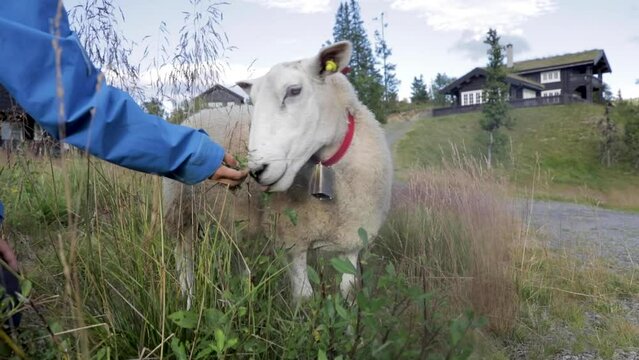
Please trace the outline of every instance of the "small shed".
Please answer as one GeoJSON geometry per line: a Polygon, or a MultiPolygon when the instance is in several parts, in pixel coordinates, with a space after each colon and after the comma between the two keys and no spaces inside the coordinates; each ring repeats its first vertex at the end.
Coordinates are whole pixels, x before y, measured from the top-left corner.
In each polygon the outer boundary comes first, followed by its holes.
{"type": "Polygon", "coordinates": [[[22,109],[16,101],[2,85],[0,85],[0,147],[14,147],[23,142],[29,140],[41,140],[43,136],[43,130],[36,124],[34,119],[22,109]]]}
{"type": "Polygon", "coordinates": [[[227,86],[216,84],[198,96],[196,99],[206,104],[210,107],[225,106],[232,104],[240,105],[249,103],[249,97],[238,85],[227,86]]]}

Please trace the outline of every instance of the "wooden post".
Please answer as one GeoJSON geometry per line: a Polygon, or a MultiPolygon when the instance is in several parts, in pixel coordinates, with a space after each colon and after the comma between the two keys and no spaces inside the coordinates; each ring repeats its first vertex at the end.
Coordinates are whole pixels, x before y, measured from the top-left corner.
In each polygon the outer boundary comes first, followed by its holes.
{"type": "Polygon", "coordinates": [[[600,68],[598,71],[598,77],[600,85],[599,97],[599,101],[603,102],[604,100],[604,84],[602,78],[602,73],[600,68]]]}
{"type": "Polygon", "coordinates": [[[586,100],[591,103],[593,102],[593,83],[592,85],[593,80],[593,76],[592,66],[588,66],[587,68],[586,75],[586,100]]]}

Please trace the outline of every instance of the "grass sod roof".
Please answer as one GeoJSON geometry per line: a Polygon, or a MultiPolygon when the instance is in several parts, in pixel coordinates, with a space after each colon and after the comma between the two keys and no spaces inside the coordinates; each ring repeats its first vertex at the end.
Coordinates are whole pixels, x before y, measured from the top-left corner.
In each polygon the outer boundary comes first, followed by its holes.
{"type": "MultiPolygon", "coordinates": [[[[594,49],[580,52],[547,57],[543,58],[515,62],[512,68],[508,69],[509,73],[506,78],[539,90],[543,90],[544,86],[540,83],[519,75],[532,72],[541,71],[545,69],[560,68],[575,64],[591,63],[595,65],[603,63],[604,67],[602,72],[610,72],[611,68],[606,58],[604,51],[600,49],[594,49]]],[[[485,75],[485,67],[477,67],[440,91],[445,93],[449,93],[473,76],[480,75],[485,75]]]]}
{"type": "Polygon", "coordinates": [[[555,67],[559,67],[572,64],[591,62],[593,63],[603,56],[603,50],[595,49],[581,52],[548,57],[536,59],[514,62],[512,71],[517,72],[533,71],[539,69],[555,67]]]}

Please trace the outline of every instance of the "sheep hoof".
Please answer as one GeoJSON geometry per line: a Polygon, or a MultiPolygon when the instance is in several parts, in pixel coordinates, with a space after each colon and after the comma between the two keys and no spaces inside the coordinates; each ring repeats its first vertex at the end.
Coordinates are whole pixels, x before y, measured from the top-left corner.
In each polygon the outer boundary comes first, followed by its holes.
{"type": "Polygon", "coordinates": [[[307,286],[303,286],[297,289],[293,292],[293,300],[294,300],[296,304],[300,304],[312,298],[313,294],[313,292],[312,288],[309,283],[307,286]]]}

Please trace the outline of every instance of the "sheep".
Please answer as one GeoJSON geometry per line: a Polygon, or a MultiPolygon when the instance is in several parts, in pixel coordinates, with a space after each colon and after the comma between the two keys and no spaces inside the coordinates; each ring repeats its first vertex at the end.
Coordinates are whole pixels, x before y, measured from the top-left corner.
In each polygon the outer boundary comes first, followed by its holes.
{"type": "MultiPolygon", "coordinates": [[[[238,83],[249,95],[254,106],[204,110],[188,119],[184,125],[202,129],[237,157],[247,156],[252,181],[229,195],[234,206],[225,213],[232,221],[248,220],[250,231],[259,231],[273,216],[292,208],[297,214],[297,225],[290,221],[279,221],[276,231],[276,244],[287,249],[288,269],[294,301],[299,301],[311,297],[313,292],[307,273],[307,251],[314,248],[338,253],[357,267],[359,253],[363,246],[358,234],[359,227],[365,229],[372,239],[378,232],[389,211],[393,173],[391,154],[382,128],[371,112],[360,102],[352,85],[341,72],[350,61],[352,50],[351,42],[339,42],[324,48],[315,56],[302,60],[275,65],[266,75],[255,80],[238,83]],[[342,148],[349,129],[349,113],[354,121],[354,131],[352,141],[339,161],[330,167],[334,170],[334,199],[321,200],[308,194],[309,179],[318,159],[324,162],[342,148]],[[271,197],[267,207],[261,206],[258,200],[260,191],[270,191],[271,197]]],[[[211,190],[211,184],[188,186],[170,180],[164,180],[164,204],[166,223],[180,240],[176,249],[176,261],[182,291],[188,294],[188,307],[194,286],[192,248],[195,237],[194,215],[203,204],[213,204],[222,188],[211,190]]],[[[340,286],[341,294],[352,298],[355,275],[343,274],[340,286]]]]}

